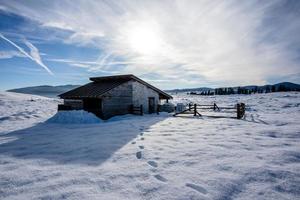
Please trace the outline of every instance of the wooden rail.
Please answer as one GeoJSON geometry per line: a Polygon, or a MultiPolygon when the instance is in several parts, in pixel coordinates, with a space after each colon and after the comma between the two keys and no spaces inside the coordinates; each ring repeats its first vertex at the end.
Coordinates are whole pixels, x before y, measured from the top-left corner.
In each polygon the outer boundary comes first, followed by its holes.
{"type": "MultiPolygon", "coordinates": [[[[213,105],[209,105],[201,104],[194,104],[194,107],[196,105],[197,109],[202,109],[215,110],[213,111],[217,110],[221,110],[220,109],[215,102],[213,105]]],[[[193,105],[191,104],[187,105],[190,107],[193,105]]]]}
{"type": "Polygon", "coordinates": [[[129,111],[132,115],[133,114],[143,115],[143,105],[138,106],[130,105],[129,111]]]}
{"type": "MultiPolygon", "coordinates": [[[[236,112],[236,117],[237,119],[241,119],[244,117],[245,113],[245,105],[244,103],[240,103],[236,104],[236,107],[218,107],[216,103],[212,104],[214,105],[208,105],[192,104],[188,104],[187,108],[180,112],[174,114],[173,116],[176,116],[180,114],[192,114],[195,116],[203,116],[197,111],[200,110],[211,110],[215,111],[228,110],[235,110],[236,112]]],[[[217,117],[219,116],[214,116],[217,117]]]]}
{"type": "Polygon", "coordinates": [[[172,116],[177,116],[179,114],[194,114],[194,116],[202,116],[197,110],[197,104],[191,105],[193,104],[189,104],[187,109],[184,110],[178,113],[176,113],[172,116]]]}

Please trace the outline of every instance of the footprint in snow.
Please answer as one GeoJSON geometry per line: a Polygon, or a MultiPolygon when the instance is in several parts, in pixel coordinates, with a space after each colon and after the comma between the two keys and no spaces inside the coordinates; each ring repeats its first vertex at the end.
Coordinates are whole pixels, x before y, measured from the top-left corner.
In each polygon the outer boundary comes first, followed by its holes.
{"type": "Polygon", "coordinates": [[[136,144],[136,142],[134,141],[132,142],[130,143],[132,144],[136,144]]]}
{"type": "Polygon", "coordinates": [[[136,153],[136,155],[137,159],[141,159],[142,157],[142,152],[140,151],[136,153]]]}
{"type": "Polygon", "coordinates": [[[144,140],[146,138],[142,137],[141,140],[144,140]]]}
{"type": "Polygon", "coordinates": [[[144,149],[144,146],[140,145],[142,146],[139,146],[140,149],[144,149]]]}
{"type": "Polygon", "coordinates": [[[250,114],[251,120],[252,122],[256,122],[254,119],[254,117],[252,113],[251,116],[250,114]]]}
{"type": "Polygon", "coordinates": [[[186,187],[192,188],[193,189],[203,194],[207,194],[207,190],[204,188],[198,185],[193,184],[189,183],[186,183],[186,187]]]}
{"type": "Polygon", "coordinates": [[[140,133],[140,136],[143,136],[144,133],[142,133],[144,132],[140,133]]]}
{"type": "Polygon", "coordinates": [[[263,124],[268,125],[270,125],[268,123],[260,119],[257,120],[263,124]]]}
{"type": "Polygon", "coordinates": [[[158,174],[153,176],[158,180],[163,182],[167,182],[167,179],[162,176],[158,174]]]}
{"type": "Polygon", "coordinates": [[[153,161],[148,161],[147,163],[151,166],[157,168],[155,167],[159,167],[158,166],[157,162],[153,161]]]}

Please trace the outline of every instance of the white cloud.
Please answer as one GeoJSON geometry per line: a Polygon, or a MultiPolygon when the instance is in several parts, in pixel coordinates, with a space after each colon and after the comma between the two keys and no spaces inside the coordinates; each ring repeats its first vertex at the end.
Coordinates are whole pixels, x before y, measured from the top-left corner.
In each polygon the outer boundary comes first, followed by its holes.
{"type": "Polygon", "coordinates": [[[29,41],[25,40],[24,41],[25,44],[30,50],[31,59],[36,62],[36,63],[44,68],[48,73],[53,75],[52,71],[50,71],[50,70],[43,62],[40,56],[39,50],[31,43],[29,41]]]}
{"type": "Polygon", "coordinates": [[[0,10],[5,11],[8,9],[4,6],[0,5],[0,10]]]}
{"type": "Polygon", "coordinates": [[[21,1],[8,1],[5,6],[6,9],[17,14],[21,14],[46,26],[72,31],[74,33],[64,42],[85,45],[93,45],[107,53],[92,64],[79,63],[78,67],[85,67],[91,71],[112,70],[115,62],[122,58],[121,64],[128,64],[121,69],[119,73],[128,73],[145,74],[154,72],[160,74],[163,78],[172,77],[176,80],[181,80],[185,85],[194,84],[196,78],[192,79],[188,77],[198,77],[209,82],[218,82],[230,85],[255,83],[260,84],[265,83],[270,76],[291,74],[300,72],[299,63],[296,59],[298,54],[289,46],[300,44],[300,38],[295,36],[300,30],[300,23],[295,12],[277,12],[275,9],[284,8],[284,1],[217,1],[196,0],[185,1],[83,1],[39,1],[32,4],[21,1]]]}
{"type": "Polygon", "coordinates": [[[7,59],[15,57],[25,57],[24,54],[21,53],[17,51],[13,51],[14,50],[10,51],[0,51],[0,59],[7,59]]]}
{"type": "Polygon", "coordinates": [[[53,75],[52,71],[44,64],[40,56],[39,51],[33,44],[26,40],[24,40],[25,45],[30,49],[30,53],[28,53],[22,48],[15,43],[10,40],[0,33],[0,38],[1,38],[9,43],[13,46],[18,49],[21,54],[35,62],[46,70],[49,74],[53,75]]]}

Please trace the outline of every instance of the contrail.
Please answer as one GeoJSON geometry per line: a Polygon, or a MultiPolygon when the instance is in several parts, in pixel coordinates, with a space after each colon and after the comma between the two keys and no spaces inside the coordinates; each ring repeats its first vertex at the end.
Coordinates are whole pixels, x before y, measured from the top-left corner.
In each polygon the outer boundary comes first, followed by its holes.
{"type": "Polygon", "coordinates": [[[31,52],[29,54],[22,48],[15,43],[10,40],[0,33],[0,37],[12,45],[16,48],[23,54],[30,59],[35,62],[46,70],[49,74],[53,75],[53,73],[42,61],[40,57],[40,55],[38,49],[32,44],[26,40],[24,41],[26,45],[27,46],[29,47],[31,52]]]}

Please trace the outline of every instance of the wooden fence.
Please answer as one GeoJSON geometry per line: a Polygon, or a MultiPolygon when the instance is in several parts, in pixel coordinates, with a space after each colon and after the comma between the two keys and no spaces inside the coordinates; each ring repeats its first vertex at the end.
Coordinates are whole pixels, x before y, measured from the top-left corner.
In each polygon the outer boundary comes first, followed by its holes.
{"type": "MultiPolygon", "coordinates": [[[[129,109],[129,113],[138,115],[142,115],[144,114],[143,111],[143,105],[138,106],[130,105],[129,109]]],[[[157,105],[154,113],[160,114],[159,113],[161,109],[161,105],[157,105]]]]}
{"type": "MultiPolygon", "coordinates": [[[[233,113],[236,113],[236,117],[233,118],[241,119],[244,117],[245,113],[245,104],[243,103],[239,103],[234,107],[220,107],[215,103],[211,105],[189,104],[188,105],[183,111],[174,114],[173,116],[176,116],[180,114],[192,114],[195,116],[202,116],[202,114],[200,114],[200,110],[210,110],[222,112],[222,110],[233,110],[233,113]]],[[[219,116],[215,116],[213,117],[217,117],[219,116]]]]}
{"type": "Polygon", "coordinates": [[[240,119],[244,117],[245,113],[245,104],[243,103],[239,103],[241,104],[237,104],[236,108],[237,106],[237,119],[240,119]]]}
{"type": "Polygon", "coordinates": [[[143,115],[143,105],[138,106],[130,105],[129,110],[130,113],[132,114],[143,115]]]}

